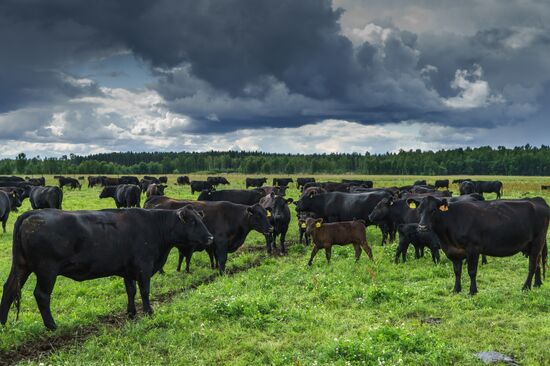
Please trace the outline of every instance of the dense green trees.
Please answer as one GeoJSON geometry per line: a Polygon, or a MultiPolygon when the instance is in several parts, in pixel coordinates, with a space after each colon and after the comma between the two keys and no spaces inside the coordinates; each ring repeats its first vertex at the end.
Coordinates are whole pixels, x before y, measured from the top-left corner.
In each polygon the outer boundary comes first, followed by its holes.
{"type": "Polygon", "coordinates": [[[28,159],[23,152],[14,159],[0,160],[0,174],[158,174],[204,172],[235,172],[251,174],[300,173],[307,174],[334,173],[424,175],[550,175],[550,146],[535,147],[527,145],[510,149],[503,147],[494,148],[486,147],[433,151],[410,150],[376,155],[370,154],[322,154],[298,155],[232,151],[224,152],[134,152],[98,154],[86,156],[69,155],[58,158],[44,158],[36,157],[28,159]]]}

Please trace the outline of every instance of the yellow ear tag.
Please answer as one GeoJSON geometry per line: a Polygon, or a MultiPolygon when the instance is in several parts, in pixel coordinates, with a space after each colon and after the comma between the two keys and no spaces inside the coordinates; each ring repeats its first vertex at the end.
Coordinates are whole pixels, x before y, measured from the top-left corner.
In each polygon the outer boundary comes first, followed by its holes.
{"type": "Polygon", "coordinates": [[[412,201],[409,203],[409,207],[413,209],[416,208],[416,203],[413,201],[412,201]]]}
{"type": "Polygon", "coordinates": [[[272,215],[270,211],[267,211],[267,217],[271,217],[272,215]]]}
{"type": "Polygon", "coordinates": [[[301,228],[306,228],[306,224],[304,223],[302,223],[301,226],[301,228]]]}
{"type": "Polygon", "coordinates": [[[448,211],[448,206],[443,205],[439,207],[440,210],[444,212],[447,211],[448,211]]]}
{"type": "Polygon", "coordinates": [[[319,222],[317,222],[315,226],[316,228],[320,228],[321,227],[321,223],[319,222]]]}

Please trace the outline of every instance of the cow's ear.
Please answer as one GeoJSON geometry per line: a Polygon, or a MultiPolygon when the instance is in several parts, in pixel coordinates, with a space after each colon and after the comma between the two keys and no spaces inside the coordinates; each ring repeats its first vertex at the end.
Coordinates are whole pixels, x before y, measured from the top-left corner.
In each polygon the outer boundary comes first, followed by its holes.
{"type": "Polygon", "coordinates": [[[291,198],[287,198],[286,200],[287,204],[293,203],[295,201],[291,198]]]}
{"type": "Polygon", "coordinates": [[[201,211],[196,211],[197,213],[201,218],[202,220],[205,216],[205,215],[204,211],[200,210],[201,211]]]}
{"type": "Polygon", "coordinates": [[[309,197],[310,198],[312,198],[314,196],[314,192],[310,192],[309,197]]]}
{"type": "Polygon", "coordinates": [[[178,211],[177,209],[177,215],[180,220],[182,223],[186,223],[185,214],[184,216],[184,211],[185,207],[188,207],[186,206],[182,208],[181,207],[178,211]]]}
{"type": "Polygon", "coordinates": [[[439,210],[444,212],[448,211],[448,201],[445,199],[441,200],[441,201],[439,205],[439,210]]]}
{"type": "Polygon", "coordinates": [[[416,200],[412,199],[408,199],[407,201],[408,207],[412,209],[416,209],[418,205],[418,202],[416,200]]]}
{"type": "Polygon", "coordinates": [[[315,226],[316,228],[320,228],[322,226],[323,220],[322,218],[315,220],[315,226]]]}

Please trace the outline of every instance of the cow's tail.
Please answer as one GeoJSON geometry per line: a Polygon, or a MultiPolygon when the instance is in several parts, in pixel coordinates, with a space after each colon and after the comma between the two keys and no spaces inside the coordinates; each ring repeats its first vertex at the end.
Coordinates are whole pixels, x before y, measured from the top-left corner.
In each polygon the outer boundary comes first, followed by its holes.
{"type": "Polygon", "coordinates": [[[21,295],[20,271],[19,264],[21,260],[20,256],[21,244],[21,232],[20,227],[24,216],[20,216],[15,222],[13,234],[12,259],[12,267],[6,283],[4,285],[4,289],[1,302],[0,303],[0,323],[5,324],[7,319],[11,304],[14,303],[17,311],[16,318],[18,320],[20,311],[21,295]]]}
{"type": "Polygon", "coordinates": [[[500,197],[504,196],[503,195],[503,184],[501,184],[500,187],[500,197]]]}
{"type": "Polygon", "coordinates": [[[546,271],[548,259],[548,247],[546,239],[542,250],[542,254],[541,258],[542,264],[541,262],[543,278],[546,279],[546,271]]]}
{"type": "Polygon", "coordinates": [[[58,203],[57,207],[61,210],[62,208],[63,195],[63,191],[61,189],[59,193],[58,200],[59,200],[58,203]]]}

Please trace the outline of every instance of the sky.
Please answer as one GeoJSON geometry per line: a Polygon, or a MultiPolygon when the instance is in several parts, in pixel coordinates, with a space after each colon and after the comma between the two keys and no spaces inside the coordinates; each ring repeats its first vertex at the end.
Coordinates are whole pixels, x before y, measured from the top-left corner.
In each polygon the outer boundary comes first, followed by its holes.
{"type": "Polygon", "coordinates": [[[506,146],[549,144],[550,135],[550,3],[546,0],[205,0],[92,0],[1,0],[0,11],[0,157],[12,157],[23,151],[29,156],[53,156],[120,151],[172,151],[251,150],[286,153],[383,152],[413,149],[432,150],[481,145],[506,146]]]}

